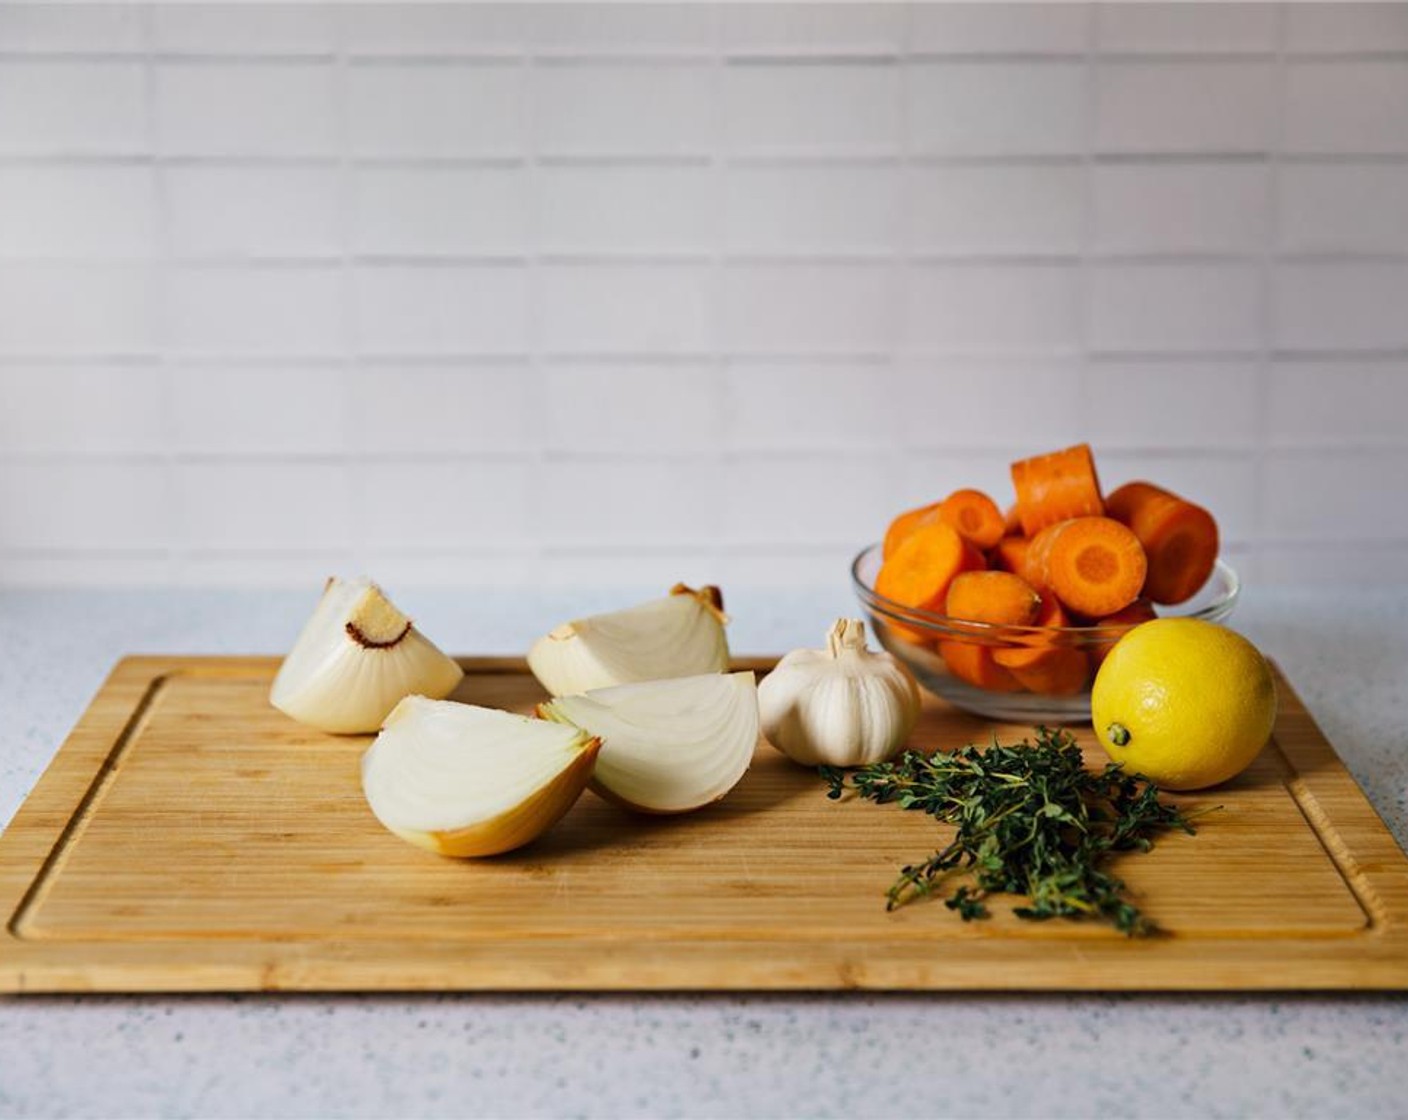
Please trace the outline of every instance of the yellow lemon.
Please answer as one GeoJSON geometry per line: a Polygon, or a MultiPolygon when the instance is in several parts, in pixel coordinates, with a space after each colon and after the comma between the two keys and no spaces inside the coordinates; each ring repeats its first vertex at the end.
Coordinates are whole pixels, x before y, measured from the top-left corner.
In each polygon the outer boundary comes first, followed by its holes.
{"type": "Polygon", "coordinates": [[[1095,733],[1109,757],[1170,790],[1200,789],[1227,781],[1248,767],[1269,739],[1276,715],[1276,694],[1269,665],[1255,646],[1241,635],[1215,624],[1189,619],[1159,619],[1134,628],[1115,644],[1100,668],[1092,689],[1092,716],[1095,733]]]}

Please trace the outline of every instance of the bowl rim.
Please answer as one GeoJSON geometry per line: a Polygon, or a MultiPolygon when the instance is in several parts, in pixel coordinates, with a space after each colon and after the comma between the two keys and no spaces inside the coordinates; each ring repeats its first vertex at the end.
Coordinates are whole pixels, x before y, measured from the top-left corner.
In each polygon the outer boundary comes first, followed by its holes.
{"type": "MultiPolygon", "coordinates": [[[[974,621],[902,605],[878,593],[860,574],[861,564],[883,546],[879,541],[861,548],[850,564],[851,580],[858,596],[865,605],[885,618],[903,624],[960,635],[971,640],[976,637],[1008,641],[1045,636],[1065,637],[1073,644],[1088,642],[1106,643],[1120,637],[1129,629],[1125,625],[1064,627],[1003,625],[974,621]]],[[[1213,576],[1220,576],[1227,588],[1204,607],[1174,617],[1211,621],[1226,618],[1241,594],[1241,578],[1232,566],[1219,557],[1214,562],[1213,576]]]]}

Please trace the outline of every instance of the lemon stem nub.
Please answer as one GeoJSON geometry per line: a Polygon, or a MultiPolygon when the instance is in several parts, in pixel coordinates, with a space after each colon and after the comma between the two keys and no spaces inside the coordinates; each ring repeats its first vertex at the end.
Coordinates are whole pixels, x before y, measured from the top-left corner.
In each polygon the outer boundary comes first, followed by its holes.
{"type": "Polygon", "coordinates": [[[1107,736],[1109,740],[1114,746],[1121,747],[1127,746],[1130,741],[1131,737],[1129,730],[1123,725],[1118,723],[1112,723],[1107,730],[1107,736]]]}

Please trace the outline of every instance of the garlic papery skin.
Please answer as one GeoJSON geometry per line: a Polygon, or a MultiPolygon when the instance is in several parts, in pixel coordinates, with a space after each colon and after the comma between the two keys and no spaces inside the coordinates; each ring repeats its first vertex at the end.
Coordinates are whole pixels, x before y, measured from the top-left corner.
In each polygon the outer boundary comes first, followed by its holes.
{"type": "Polygon", "coordinates": [[[590,778],[601,742],[578,728],[488,708],[411,695],[399,703],[362,759],[363,790],[372,812],[387,829],[410,844],[450,857],[481,857],[505,852],[529,843],[552,827],[578,799],[590,778]]]}
{"type": "Polygon", "coordinates": [[[779,751],[802,765],[861,766],[886,760],[898,753],[913,730],[920,712],[920,695],[916,681],[907,668],[890,654],[866,649],[864,625],[860,620],[838,619],[830,629],[826,650],[797,650],[784,656],[758,687],[763,734],[779,751]]]}
{"type": "Polygon", "coordinates": [[[372,581],[364,579],[345,580],[329,579],[320,602],[278,671],[269,697],[273,706],[306,725],[337,734],[375,733],[400,700],[415,693],[437,699],[447,696],[464,676],[458,664],[425,638],[372,581]]]}
{"type": "Polygon", "coordinates": [[[728,671],[729,657],[721,595],[717,587],[707,586],[697,591],[679,583],[664,597],[621,610],[567,622],[535,642],[528,654],[528,665],[551,696],[573,695],[626,683],[728,671]]]}
{"type": "Polygon", "coordinates": [[[575,696],[560,697],[539,706],[539,715],[583,728],[604,741],[591,782],[594,792],[631,810],[657,814],[675,814],[695,810],[723,798],[740,780],[751,763],[759,737],[759,715],[756,679],[751,671],[728,674],[711,674],[615,686],[575,696]]]}

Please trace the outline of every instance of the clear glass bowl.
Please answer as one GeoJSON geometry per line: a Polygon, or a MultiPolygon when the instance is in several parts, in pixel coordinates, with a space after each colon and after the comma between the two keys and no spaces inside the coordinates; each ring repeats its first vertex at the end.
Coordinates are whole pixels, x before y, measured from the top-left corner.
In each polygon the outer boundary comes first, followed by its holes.
{"type": "MultiPolygon", "coordinates": [[[[1089,658],[1092,675],[1101,658],[1128,627],[1013,627],[971,622],[936,613],[905,607],[876,593],[873,586],[881,564],[881,544],[875,544],[860,552],[850,568],[855,590],[868,615],[871,628],[882,646],[906,664],[926,690],[962,709],[996,720],[1037,724],[1087,722],[1090,717],[1089,679],[1079,692],[1062,694],[984,689],[954,675],[938,648],[940,642],[977,646],[992,650],[1044,647],[1080,650],[1089,658]]],[[[1232,568],[1219,559],[1207,583],[1192,600],[1173,608],[1158,608],[1159,617],[1188,617],[1217,622],[1229,617],[1240,592],[1240,580],[1232,568]]]]}

